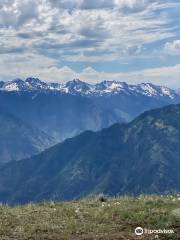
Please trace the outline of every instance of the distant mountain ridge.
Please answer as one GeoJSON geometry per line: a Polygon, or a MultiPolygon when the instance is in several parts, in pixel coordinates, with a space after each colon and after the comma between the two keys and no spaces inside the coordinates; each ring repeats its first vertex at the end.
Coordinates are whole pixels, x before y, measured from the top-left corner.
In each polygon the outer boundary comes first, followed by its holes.
{"type": "Polygon", "coordinates": [[[9,163],[0,168],[0,202],[6,202],[14,204],[31,202],[31,201],[56,200],[71,200],[93,194],[104,193],[112,196],[116,195],[133,194],[168,194],[180,192],[180,147],[180,104],[145,112],[129,124],[116,124],[111,127],[98,132],[87,131],[73,138],[67,140],[31,158],[17,162],[9,163]]]}
{"type": "Polygon", "coordinates": [[[115,123],[129,122],[145,111],[171,104],[180,103],[180,92],[164,87],[157,86],[149,83],[144,83],[137,85],[132,85],[115,81],[104,81],[95,85],[88,84],[77,79],[63,84],[55,83],[50,83],[44,82],[36,78],[27,78],[25,81],[18,79],[8,82],[0,82],[0,107],[2,107],[15,116],[25,122],[39,129],[55,139],[57,143],[63,140],[77,135],[86,130],[91,130],[96,131],[110,126],[115,123]]]}
{"type": "Polygon", "coordinates": [[[25,80],[17,79],[7,82],[0,82],[0,90],[3,91],[57,91],[61,93],[72,94],[77,94],[87,96],[102,96],[115,95],[119,94],[124,93],[128,95],[134,95],[141,94],[145,96],[156,97],[165,97],[173,99],[180,95],[179,91],[176,91],[166,87],[161,86],[157,86],[153,84],[149,83],[144,83],[135,85],[129,84],[125,82],[113,81],[104,81],[95,85],[86,83],[77,79],[75,79],[66,83],[54,83],[44,82],[36,78],[28,78],[25,80]]]}

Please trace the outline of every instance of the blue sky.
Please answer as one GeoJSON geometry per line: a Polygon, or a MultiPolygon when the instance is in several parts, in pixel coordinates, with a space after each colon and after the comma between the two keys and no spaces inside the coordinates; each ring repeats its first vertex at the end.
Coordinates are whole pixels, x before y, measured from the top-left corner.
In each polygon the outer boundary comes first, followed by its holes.
{"type": "Polygon", "coordinates": [[[150,82],[175,88],[180,87],[180,0],[111,0],[12,0],[0,0],[0,80],[10,80],[18,77],[23,78],[30,76],[38,77],[44,80],[55,82],[62,82],[70,80],[74,78],[79,78],[84,81],[94,83],[104,80],[113,80],[126,81],[130,83],[150,82]]]}

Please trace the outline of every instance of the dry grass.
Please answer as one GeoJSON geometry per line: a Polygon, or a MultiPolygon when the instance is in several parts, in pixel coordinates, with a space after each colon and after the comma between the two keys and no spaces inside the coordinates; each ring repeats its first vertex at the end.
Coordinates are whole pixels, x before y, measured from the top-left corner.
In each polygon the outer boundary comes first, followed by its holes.
{"type": "Polygon", "coordinates": [[[138,198],[122,197],[124,198],[112,198],[102,202],[98,198],[86,199],[76,202],[55,202],[35,204],[36,205],[31,204],[24,206],[18,206],[13,208],[6,206],[0,206],[0,239],[3,240],[81,240],[89,240],[93,239],[102,240],[113,240],[122,239],[126,240],[143,239],[155,239],[155,235],[148,235],[141,237],[136,237],[133,230],[138,226],[150,229],[173,229],[176,233],[172,235],[159,235],[161,239],[180,239],[180,196],[170,196],[164,197],[148,196],[150,197],[142,196],[138,198]]]}

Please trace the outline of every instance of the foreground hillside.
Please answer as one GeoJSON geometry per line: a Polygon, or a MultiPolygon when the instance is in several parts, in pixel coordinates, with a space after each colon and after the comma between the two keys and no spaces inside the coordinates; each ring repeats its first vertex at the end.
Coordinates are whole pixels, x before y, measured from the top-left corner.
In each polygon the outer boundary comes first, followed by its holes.
{"type": "Polygon", "coordinates": [[[137,198],[127,198],[129,197],[119,198],[105,199],[105,202],[102,202],[103,198],[87,199],[78,202],[56,203],[52,202],[33,205],[20,206],[13,208],[5,206],[0,206],[0,239],[7,240],[11,239],[12,240],[37,240],[89,240],[93,239],[100,240],[120,240],[149,239],[147,240],[155,239],[155,235],[144,235],[141,237],[137,237],[134,232],[135,228],[140,226],[140,227],[152,230],[164,229],[169,230],[173,230],[175,234],[159,234],[159,239],[177,240],[180,235],[180,196],[154,197],[156,196],[142,196],[137,198]]]}

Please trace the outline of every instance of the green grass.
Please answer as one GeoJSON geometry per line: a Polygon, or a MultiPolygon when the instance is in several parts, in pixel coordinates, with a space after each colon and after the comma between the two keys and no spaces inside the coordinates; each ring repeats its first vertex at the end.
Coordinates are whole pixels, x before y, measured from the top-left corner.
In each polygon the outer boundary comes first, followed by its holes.
{"type": "Polygon", "coordinates": [[[159,235],[160,239],[180,239],[180,216],[180,196],[169,196],[165,197],[147,196],[142,196],[138,198],[125,197],[121,198],[108,198],[106,202],[101,202],[97,196],[97,198],[85,199],[75,202],[51,202],[47,203],[31,204],[23,206],[18,206],[13,208],[8,206],[0,205],[0,239],[3,240],[68,240],[88,240],[93,239],[110,240],[123,239],[127,240],[142,239],[155,239],[153,235],[148,235],[141,237],[136,237],[133,230],[138,226],[149,229],[173,229],[176,233],[172,235],[159,235]]]}

